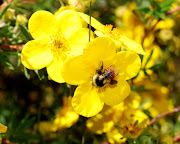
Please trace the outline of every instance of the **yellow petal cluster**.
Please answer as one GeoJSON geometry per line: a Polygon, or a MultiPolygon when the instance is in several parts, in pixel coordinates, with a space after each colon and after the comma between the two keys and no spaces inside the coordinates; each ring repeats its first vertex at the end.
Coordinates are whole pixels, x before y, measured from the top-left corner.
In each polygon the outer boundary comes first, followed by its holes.
{"type": "Polygon", "coordinates": [[[53,123],[54,124],[52,129],[54,130],[52,131],[56,131],[59,130],[63,128],[68,128],[70,127],[78,121],[79,117],[79,116],[73,109],[71,105],[71,101],[72,97],[64,97],[63,100],[63,106],[61,110],[60,110],[58,114],[56,114],[56,117],[53,123]]]}
{"type": "Polygon", "coordinates": [[[144,78],[143,80],[136,83],[134,84],[137,86],[141,86],[143,85],[145,89],[146,89],[150,91],[141,92],[140,94],[142,97],[142,102],[146,104],[143,105],[144,109],[148,109],[149,110],[152,117],[156,117],[158,114],[162,113],[167,112],[174,109],[174,107],[172,103],[173,102],[168,99],[169,91],[170,90],[166,87],[152,81],[147,78],[144,78]]]}
{"type": "Polygon", "coordinates": [[[29,21],[28,26],[30,33],[34,39],[26,43],[22,51],[21,55],[21,59],[22,63],[26,68],[34,70],[38,70],[46,67],[48,74],[52,80],[60,83],[64,82],[64,81],[60,73],[62,67],[65,60],[69,57],[73,55],[78,55],[82,54],[83,49],[88,42],[89,38],[89,30],[85,28],[82,28],[82,21],[79,15],[75,11],[71,10],[67,10],[63,11],[56,15],[54,15],[47,11],[41,10],[36,12],[30,17],[29,21]]]}
{"type": "MultiPolygon", "coordinates": [[[[120,30],[116,28],[112,28],[114,27],[111,25],[104,25],[102,24],[94,18],[92,16],[91,21],[92,28],[93,27],[96,29],[95,34],[98,36],[104,37],[108,37],[112,39],[115,43],[117,47],[117,49],[124,49],[124,48],[137,53],[144,55],[145,53],[141,45],[130,39],[126,36],[122,34],[120,30]]],[[[83,13],[78,12],[80,13],[79,14],[89,25],[89,20],[90,20],[89,16],[83,13]]]]}
{"type": "Polygon", "coordinates": [[[107,133],[106,134],[109,142],[112,143],[124,143],[126,140],[126,138],[135,138],[140,135],[143,130],[147,127],[148,121],[148,116],[144,113],[142,111],[140,107],[140,105],[142,101],[140,95],[136,92],[132,91],[128,97],[120,104],[116,106],[110,107],[106,105],[105,105],[103,109],[100,113],[93,117],[87,120],[86,127],[87,125],[88,129],[97,134],[107,133]]]}
{"type": "Polygon", "coordinates": [[[53,122],[47,121],[41,121],[38,126],[38,124],[35,124],[34,129],[36,130],[38,129],[40,133],[44,136],[49,135],[53,132],[60,131],[66,128],[69,128],[78,121],[79,117],[79,116],[73,109],[71,105],[71,99],[72,99],[70,95],[67,99],[67,97],[63,97],[63,105],[59,112],[56,114],[55,119],[53,122]]]}
{"type": "MultiPolygon", "coordinates": [[[[130,87],[126,80],[130,79],[137,75],[141,65],[141,61],[139,57],[136,53],[128,51],[123,51],[116,53],[116,46],[113,40],[109,38],[105,37],[98,37],[86,45],[81,56],[75,56],[70,58],[65,62],[63,67],[61,73],[65,81],[70,84],[75,85],[79,85],[75,91],[74,95],[72,99],[72,105],[75,111],[81,115],[87,117],[91,117],[95,115],[101,111],[103,107],[104,103],[108,105],[112,106],[116,105],[120,103],[128,96],[130,91],[130,87]],[[118,83],[112,85],[104,78],[104,84],[98,84],[96,76],[98,76],[98,72],[100,63],[103,63],[102,73],[109,68],[114,67],[112,71],[114,74],[117,69],[119,71],[117,75],[112,78],[118,83]]],[[[102,77],[106,74],[102,75],[102,77]]]]}

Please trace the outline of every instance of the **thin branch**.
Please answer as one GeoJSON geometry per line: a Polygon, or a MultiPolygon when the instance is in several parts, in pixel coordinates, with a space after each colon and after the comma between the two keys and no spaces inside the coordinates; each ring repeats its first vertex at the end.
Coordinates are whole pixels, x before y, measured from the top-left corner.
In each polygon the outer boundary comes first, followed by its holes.
{"type": "Polygon", "coordinates": [[[180,135],[179,135],[175,137],[174,142],[175,143],[176,142],[180,142],[180,135]]]}
{"type": "Polygon", "coordinates": [[[25,45],[10,45],[6,46],[0,46],[0,49],[5,49],[18,50],[22,50],[24,46],[25,45]]]}
{"type": "Polygon", "coordinates": [[[175,9],[168,12],[167,11],[167,15],[173,14],[174,13],[178,11],[180,11],[180,6],[176,8],[175,9]]]}
{"type": "Polygon", "coordinates": [[[158,116],[151,120],[149,125],[150,125],[154,124],[157,120],[163,117],[173,113],[178,112],[180,111],[180,106],[178,106],[178,107],[171,111],[160,114],[158,116]]]}

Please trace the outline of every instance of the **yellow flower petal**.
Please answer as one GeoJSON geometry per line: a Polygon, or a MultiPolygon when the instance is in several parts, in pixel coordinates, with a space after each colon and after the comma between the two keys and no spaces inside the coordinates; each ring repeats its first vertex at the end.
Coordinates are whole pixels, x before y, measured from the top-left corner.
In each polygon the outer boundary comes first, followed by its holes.
{"type": "Polygon", "coordinates": [[[129,49],[135,52],[140,54],[145,55],[145,53],[141,45],[130,39],[124,35],[120,35],[120,38],[117,40],[121,41],[124,46],[129,49]]]}
{"type": "Polygon", "coordinates": [[[101,111],[103,107],[104,103],[104,102],[101,101],[101,93],[98,93],[96,88],[93,88],[91,82],[88,82],[78,86],[72,99],[72,105],[75,111],[81,115],[87,117],[91,117],[95,115],[101,111]]]}
{"type": "Polygon", "coordinates": [[[114,111],[113,107],[109,107],[111,106],[104,105],[103,110],[95,116],[91,118],[86,121],[86,127],[91,131],[97,134],[100,134],[105,133],[109,131],[110,131],[110,129],[114,126],[115,122],[113,118],[114,118],[113,115],[114,111]]]}
{"type": "Polygon", "coordinates": [[[64,128],[69,128],[78,121],[79,117],[79,115],[74,111],[72,107],[71,102],[72,97],[71,96],[67,98],[67,97],[64,96],[63,99],[63,105],[59,112],[56,115],[56,117],[53,123],[54,123],[53,130],[54,131],[60,130],[64,128]]]}
{"type": "MultiPolygon", "coordinates": [[[[175,21],[174,20],[170,18],[167,18],[164,20],[159,21],[155,28],[155,30],[162,29],[170,29],[175,25],[175,21]]],[[[156,22],[156,21],[155,20],[155,22],[156,22]]]]}
{"type": "MultiPolygon", "coordinates": [[[[70,53],[74,55],[82,55],[83,51],[83,50],[85,47],[89,42],[89,29],[85,28],[81,28],[71,35],[71,36],[68,40],[68,44],[71,49],[71,52],[70,53]]],[[[91,31],[91,40],[94,39],[93,33],[91,31]]]]}
{"type": "Polygon", "coordinates": [[[60,13],[56,16],[57,22],[59,28],[61,33],[63,33],[63,34],[67,40],[72,34],[72,33],[76,31],[80,28],[82,28],[82,24],[80,16],[77,14],[78,13],[72,10],[67,10],[65,11],[64,11],[60,13]]]}
{"type": "Polygon", "coordinates": [[[115,66],[119,68],[120,72],[118,76],[120,77],[118,78],[122,80],[124,79],[128,80],[129,79],[135,77],[138,73],[140,69],[141,65],[141,61],[139,55],[133,52],[126,51],[122,51],[118,53],[117,52],[117,57],[116,59],[115,66]]]}
{"type": "Polygon", "coordinates": [[[30,33],[34,39],[35,39],[56,33],[56,28],[57,24],[56,17],[51,13],[47,11],[41,10],[36,12],[30,17],[29,21],[28,26],[30,33]]]}
{"type": "Polygon", "coordinates": [[[0,123],[0,133],[5,133],[7,131],[7,127],[0,123]]]}
{"type": "Polygon", "coordinates": [[[118,79],[118,83],[114,85],[110,85],[109,83],[103,92],[104,98],[103,96],[103,101],[108,105],[114,106],[115,105],[119,104],[128,96],[130,92],[130,88],[129,84],[125,81],[119,81],[118,79]]]}
{"type": "Polygon", "coordinates": [[[88,81],[90,78],[91,69],[88,68],[88,64],[84,63],[83,58],[82,56],[76,56],[69,58],[64,64],[62,69],[61,72],[62,76],[67,83],[74,85],[78,85],[83,82],[88,81]]]}
{"type": "Polygon", "coordinates": [[[47,68],[47,72],[51,79],[59,83],[63,83],[64,82],[64,78],[63,80],[61,73],[59,72],[61,72],[61,68],[62,68],[64,62],[62,58],[62,54],[60,55],[57,57],[57,56],[53,58],[52,62],[45,68],[47,68]]]}
{"type": "Polygon", "coordinates": [[[37,131],[38,130],[42,136],[46,136],[53,131],[52,130],[52,129],[54,125],[52,122],[46,121],[40,121],[40,123],[34,125],[34,129],[37,131]]]}
{"type": "Polygon", "coordinates": [[[75,9],[71,6],[63,6],[59,8],[58,11],[56,11],[54,15],[56,16],[60,13],[66,10],[73,10],[75,9]]]}
{"type": "Polygon", "coordinates": [[[118,129],[114,127],[115,128],[110,129],[112,130],[106,133],[108,141],[112,144],[122,144],[126,142],[127,138],[124,138],[120,133],[118,129]]]}
{"type": "Polygon", "coordinates": [[[39,39],[40,40],[33,40],[26,43],[22,51],[21,56],[21,61],[22,63],[26,68],[34,70],[41,69],[47,66],[51,62],[53,58],[53,54],[51,53],[50,46],[48,44],[48,40],[50,41],[49,39],[45,39],[45,37],[43,40],[39,39]]]}
{"type": "Polygon", "coordinates": [[[102,32],[97,30],[93,32],[95,33],[98,37],[108,37],[102,32]]]}
{"type": "MultiPolygon", "coordinates": [[[[95,28],[96,30],[103,31],[105,27],[105,26],[95,19],[96,18],[91,17],[91,26],[95,28]]],[[[83,13],[79,12],[77,13],[89,24],[90,17],[87,15],[83,13]]]]}
{"type": "Polygon", "coordinates": [[[85,61],[89,62],[89,65],[93,65],[91,67],[93,68],[94,66],[94,70],[95,70],[99,67],[100,61],[105,61],[103,60],[107,59],[116,54],[116,46],[114,42],[109,38],[105,37],[99,37],[97,38],[88,44],[87,45],[84,49],[83,52],[83,56],[85,60],[85,61]]]}

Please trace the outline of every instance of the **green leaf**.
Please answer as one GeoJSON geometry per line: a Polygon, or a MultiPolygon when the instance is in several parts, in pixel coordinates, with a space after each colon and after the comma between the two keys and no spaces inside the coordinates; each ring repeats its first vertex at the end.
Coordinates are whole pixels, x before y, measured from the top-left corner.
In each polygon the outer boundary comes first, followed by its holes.
{"type": "Polygon", "coordinates": [[[10,6],[10,4],[7,4],[4,8],[0,13],[0,19],[2,19],[2,17],[6,11],[10,6]]]}
{"type": "Polygon", "coordinates": [[[19,138],[21,141],[24,140],[35,139],[39,138],[38,137],[32,134],[28,133],[21,133],[17,135],[16,135],[18,140],[19,138]]]}
{"type": "Polygon", "coordinates": [[[40,80],[41,80],[45,79],[44,70],[43,69],[41,70],[34,70],[40,80]]]}
{"type": "Polygon", "coordinates": [[[31,127],[33,124],[35,120],[35,117],[31,118],[30,117],[29,115],[26,115],[24,119],[22,119],[18,127],[17,127],[15,131],[16,131],[16,133],[24,132],[26,130],[30,128],[31,128],[31,127]]]}
{"type": "Polygon", "coordinates": [[[142,85],[138,86],[131,86],[131,90],[138,92],[149,92],[154,90],[152,89],[147,89],[143,86],[145,85],[142,85]]]}
{"type": "Polygon", "coordinates": [[[26,39],[28,41],[33,40],[33,39],[26,28],[24,26],[20,25],[19,24],[19,28],[22,34],[26,39]]]}
{"type": "Polygon", "coordinates": [[[173,0],[167,0],[162,3],[158,5],[162,8],[167,7],[168,7],[175,1],[173,0]]]}
{"type": "Polygon", "coordinates": [[[148,76],[150,75],[147,73],[145,67],[143,70],[145,75],[148,76]]]}
{"type": "Polygon", "coordinates": [[[162,64],[157,64],[153,66],[148,69],[155,70],[160,69],[161,65],[162,64]]]}
{"type": "Polygon", "coordinates": [[[0,62],[7,66],[9,69],[14,71],[15,69],[15,68],[11,62],[9,61],[8,57],[1,52],[0,53],[0,62]]]}
{"type": "Polygon", "coordinates": [[[150,10],[150,8],[145,6],[141,6],[134,9],[137,10],[145,12],[149,12],[150,10]]]}
{"type": "Polygon", "coordinates": [[[158,14],[159,18],[163,19],[167,18],[166,17],[165,13],[161,12],[158,14]]]}
{"type": "Polygon", "coordinates": [[[145,64],[144,69],[150,60],[152,56],[153,52],[153,50],[152,50],[145,64]]]}
{"type": "Polygon", "coordinates": [[[30,78],[30,74],[29,74],[27,69],[24,67],[24,73],[27,79],[29,80],[30,78]]]}

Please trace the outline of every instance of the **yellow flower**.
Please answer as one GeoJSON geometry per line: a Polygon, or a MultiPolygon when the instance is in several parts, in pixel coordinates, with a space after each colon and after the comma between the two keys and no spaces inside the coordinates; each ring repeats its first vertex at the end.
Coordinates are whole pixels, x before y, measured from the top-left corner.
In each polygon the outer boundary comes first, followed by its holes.
{"type": "Polygon", "coordinates": [[[130,139],[138,137],[147,126],[147,121],[145,120],[141,122],[136,124],[137,123],[132,123],[132,121],[128,120],[124,120],[120,126],[120,128],[118,129],[120,133],[121,134],[127,138],[132,138],[130,139]]]}
{"type": "Polygon", "coordinates": [[[61,77],[60,70],[64,62],[69,56],[82,54],[83,49],[88,42],[89,38],[89,29],[82,28],[82,24],[81,19],[75,11],[71,10],[64,11],[55,16],[47,11],[41,10],[34,13],[29,20],[28,28],[32,36],[35,40],[32,40],[26,43],[22,51],[21,58],[22,63],[25,67],[29,69],[36,70],[46,67],[48,74],[54,81],[59,82],[64,82],[63,78],[61,77]]]}
{"type": "Polygon", "coordinates": [[[59,113],[55,115],[57,116],[56,117],[54,121],[53,131],[55,131],[59,129],[65,128],[69,128],[70,127],[75,123],[76,123],[79,118],[79,116],[73,109],[71,105],[71,97],[67,98],[68,97],[64,97],[63,102],[63,106],[59,113]]]}
{"type": "MultiPolygon", "coordinates": [[[[159,46],[155,44],[151,44],[150,48],[146,49],[146,55],[144,55],[142,62],[142,63],[141,67],[146,69],[146,73],[151,76],[149,77],[152,78],[153,78],[153,70],[149,69],[153,66],[158,63],[158,59],[159,59],[162,53],[162,52],[159,46]],[[151,58],[148,62],[146,65],[146,63],[151,53],[152,52],[153,52],[151,58]]],[[[135,82],[143,81],[144,78],[147,77],[144,73],[144,72],[142,69],[139,73],[138,77],[135,78],[134,81],[135,82]]]]}
{"type": "Polygon", "coordinates": [[[126,142],[127,138],[123,137],[119,132],[119,130],[114,127],[111,129],[112,130],[106,133],[108,141],[112,144],[124,144],[126,142]]]}
{"type": "Polygon", "coordinates": [[[124,102],[125,104],[126,105],[130,108],[136,109],[139,108],[141,101],[141,97],[137,92],[133,91],[131,91],[130,95],[126,98],[124,102]]]}
{"type": "Polygon", "coordinates": [[[7,132],[7,127],[0,123],[0,133],[4,133],[7,132]]]}
{"type": "Polygon", "coordinates": [[[151,91],[149,91],[141,92],[140,94],[142,98],[142,103],[146,102],[144,105],[143,106],[144,109],[148,109],[152,117],[156,117],[158,114],[162,113],[167,112],[174,109],[174,107],[172,103],[168,98],[169,93],[169,89],[166,87],[152,81],[147,78],[145,78],[143,79],[137,83],[136,82],[136,86],[140,86],[144,85],[145,86],[144,88],[151,91]],[[150,101],[148,102],[145,101],[150,101]]]}
{"type": "Polygon", "coordinates": [[[86,123],[87,128],[91,131],[97,134],[107,133],[108,132],[112,129],[119,119],[121,119],[123,112],[124,111],[126,107],[125,107],[123,102],[118,105],[111,107],[106,105],[104,106],[102,111],[95,116],[91,118],[88,119],[86,123]]]}
{"type": "MultiPolygon", "coordinates": [[[[96,29],[95,34],[98,36],[104,37],[108,37],[112,39],[112,41],[113,39],[116,45],[118,49],[119,48],[121,47],[121,49],[126,48],[137,53],[142,54],[144,55],[145,53],[141,45],[130,39],[124,35],[123,35],[119,29],[115,28],[113,28],[113,25],[104,25],[102,24],[94,18],[92,16],[91,21],[92,28],[93,27],[96,29]]],[[[89,16],[83,13],[80,13],[79,11],[79,15],[88,23],[89,23],[89,16]]]]}
{"type": "Polygon", "coordinates": [[[42,134],[40,135],[47,136],[51,134],[49,133],[51,133],[53,129],[52,129],[54,125],[52,122],[48,121],[40,121],[40,123],[39,124],[35,124],[34,126],[34,130],[37,131],[37,130],[42,134]]]}
{"type": "Polygon", "coordinates": [[[110,107],[106,105],[105,106],[101,112],[95,116],[87,120],[87,121],[86,125],[89,130],[97,134],[107,133],[106,134],[109,142],[112,143],[122,143],[126,141],[126,138],[134,138],[140,135],[142,131],[146,128],[148,120],[148,116],[139,109],[141,101],[141,97],[134,91],[132,91],[130,95],[120,104],[112,107],[110,107]]]}
{"type": "Polygon", "coordinates": [[[65,62],[63,67],[61,73],[65,81],[70,84],[75,85],[79,85],[75,91],[74,96],[72,99],[72,105],[76,112],[83,116],[90,117],[95,115],[102,110],[104,103],[111,106],[116,105],[120,103],[128,96],[130,91],[130,85],[125,81],[137,75],[141,65],[141,61],[137,53],[126,51],[122,51],[116,54],[116,46],[114,42],[110,38],[104,37],[99,37],[87,44],[87,45],[83,51],[83,56],[76,56],[72,57],[65,62]]]}
{"type": "Polygon", "coordinates": [[[63,100],[63,106],[60,110],[59,113],[56,114],[56,118],[55,118],[54,122],[46,121],[42,121],[38,124],[40,125],[36,124],[34,125],[34,129],[36,130],[38,129],[40,133],[44,136],[46,135],[50,135],[52,132],[56,132],[58,130],[62,130],[66,128],[69,128],[78,121],[79,117],[79,116],[73,109],[71,105],[71,97],[67,98],[68,97],[64,97],[63,100]]]}

